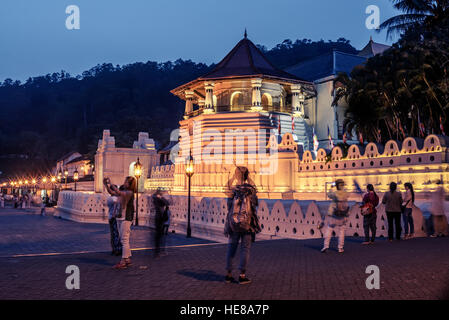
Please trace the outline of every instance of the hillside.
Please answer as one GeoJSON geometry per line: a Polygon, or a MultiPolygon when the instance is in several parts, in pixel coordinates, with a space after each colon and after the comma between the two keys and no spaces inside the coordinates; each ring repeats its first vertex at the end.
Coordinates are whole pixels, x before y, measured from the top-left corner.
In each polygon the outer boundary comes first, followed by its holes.
{"type": "MultiPolygon", "coordinates": [[[[109,64],[98,65],[78,76],[72,76],[63,71],[38,77],[30,78],[24,83],[10,79],[5,80],[0,86],[0,169],[3,173],[2,177],[32,172],[49,170],[57,158],[70,151],[76,150],[93,158],[98,140],[104,128],[109,128],[115,137],[117,146],[130,146],[139,131],[148,131],[159,147],[168,142],[169,133],[177,127],[184,110],[184,103],[170,93],[170,90],[205,73],[213,66],[180,59],[174,62],[159,63],[151,61],[120,66],[109,64]]],[[[286,40],[269,50],[259,45],[271,62],[280,68],[284,68],[314,56],[328,52],[334,49],[351,53],[357,52],[346,39],[341,38],[334,42],[303,40],[286,40]]]]}

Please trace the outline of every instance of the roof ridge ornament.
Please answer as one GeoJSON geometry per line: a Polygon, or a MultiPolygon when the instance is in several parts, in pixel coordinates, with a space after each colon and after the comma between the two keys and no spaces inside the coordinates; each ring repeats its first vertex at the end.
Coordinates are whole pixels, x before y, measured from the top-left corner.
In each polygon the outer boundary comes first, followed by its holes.
{"type": "Polygon", "coordinates": [[[244,39],[247,39],[247,30],[245,27],[244,35],[244,39]]]}

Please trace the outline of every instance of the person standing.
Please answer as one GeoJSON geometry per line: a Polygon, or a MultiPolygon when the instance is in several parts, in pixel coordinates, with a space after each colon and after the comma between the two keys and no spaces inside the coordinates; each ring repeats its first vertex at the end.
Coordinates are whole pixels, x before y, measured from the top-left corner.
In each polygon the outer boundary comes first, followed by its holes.
{"type": "Polygon", "coordinates": [[[401,193],[397,191],[397,185],[395,182],[391,182],[389,188],[390,190],[385,193],[383,197],[382,202],[385,206],[385,210],[387,215],[388,225],[388,241],[392,242],[394,234],[394,228],[396,233],[396,239],[400,241],[401,233],[401,211],[402,197],[401,193]]]}
{"type": "Polygon", "coordinates": [[[344,245],[346,224],[349,211],[348,198],[348,193],[344,189],[344,181],[341,179],[337,179],[335,183],[335,190],[333,187],[328,193],[328,197],[333,201],[329,207],[327,221],[327,227],[325,233],[324,246],[320,252],[324,253],[329,249],[332,233],[335,230],[338,235],[338,252],[343,254],[344,250],[344,245]]]}
{"type": "Polygon", "coordinates": [[[248,284],[252,282],[246,275],[246,271],[249,260],[251,244],[255,239],[255,234],[261,231],[257,215],[257,211],[258,201],[256,188],[250,183],[249,172],[246,167],[237,167],[234,178],[237,179],[237,186],[232,189],[232,194],[228,201],[228,213],[224,229],[225,236],[229,238],[226,259],[226,267],[227,273],[224,280],[228,283],[235,281],[232,275],[233,267],[233,263],[239,243],[241,244],[240,253],[240,263],[239,267],[240,271],[239,280],[239,284],[248,284]]]}
{"type": "Polygon", "coordinates": [[[41,216],[45,216],[46,201],[46,197],[45,195],[42,199],[41,197],[41,202],[40,207],[41,205],[41,210],[40,214],[41,216]]]}
{"type": "Polygon", "coordinates": [[[122,259],[113,267],[116,269],[125,269],[131,265],[131,254],[130,243],[131,225],[134,218],[134,194],[137,190],[136,185],[136,178],[129,176],[124,179],[123,190],[119,190],[115,185],[112,185],[109,178],[105,178],[103,182],[108,192],[112,195],[119,196],[121,208],[120,214],[116,218],[119,224],[120,240],[122,244],[122,259]]]}
{"type": "Polygon", "coordinates": [[[361,244],[365,245],[374,243],[375,238],[376,234],[376,228],[377,212],[376,208],[379,203],[379,198],[375,192],[372,184],[367,184],[367,192],[364,196],[362,201],[363,203],[361,210],[363,217],[363,224],[365,236],[365,241],[361,244]],[[371,238],[368,236],[371,230],[371,238]]]}
{"type": "Polygon", "coordinates": [[[116,195],[108,197],[107,201],[107,205],[109,209],[108,216],[109,225],[110,229],[110,241],[112,249],[111,255],[118,256],[122,254],[122,245],[120,241],[120,234],[118,228],[117,221],[117,217],[121,210],[120,200],[116,195]]]}
{"type": "Polygon", "coordinates": [[[434,229],[434,233],[430,237],[448,236],[448,223],[447,218],[444,211],[444,202],[445,192],[443,187],[439,186],[431,195],[431,206],[430,211],[431,211],[434,229]]]}
{"type": "Polygon", "coordinates": [[[155,223],[154,228],[155,226],[154,239],[154,247],[155,245],[154,257],[157,258],[160,256],[161,246],[163,240],[164,234],[163,235],[164,223],[167,221],[168,217],[167,218],[168,212],[169,202],[162,196],[162,192],[159,189],[152,195],[152,199],[155,210],[155,223]]]}
{"type": "Polygon", "coordinates": [[[406,191],[403,202],[403,209],[402,213],[404,229],[404,240],[408,239],[413,238],[414,234],[414,224],[412,212],[414,204],[415,197],[413,187],[411,183],[405,183],[404,186],[406,191]]]}

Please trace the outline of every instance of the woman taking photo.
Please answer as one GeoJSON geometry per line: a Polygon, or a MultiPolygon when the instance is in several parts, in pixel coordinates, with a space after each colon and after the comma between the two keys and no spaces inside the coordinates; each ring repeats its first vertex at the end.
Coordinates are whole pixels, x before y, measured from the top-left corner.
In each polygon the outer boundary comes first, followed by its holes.
{"type": "Polygon", "coordinates": [[[414,232],[414,223],[412,214],[412,210],[414,203],[414,199],[415,197],[413,187],[411,183],[405,183],[404,186],[406,191],[403,203],[403,212],[402,212],[404,228],[404,239],[408,239],[413,238],[414,232]]]}
{"type": "Polygon", "coordinates": [[[113,196],[119,197],[121,205],[121,210],[119,214],[116,218],[118,223],[118,227],[120,234],[120,238],[122,245],[122,258],[120,262],[113,267],[116,269],[124,269],[131,265],[131,252],[129,240],[130,240],[131,225],[134,217],[134,193],[137,191],[135,178],[129,176],[125,178],[123,186],[119,189],[116,186],[112,185],[109,178],[105,178],[103,182],[108,192],[113,196]]]}

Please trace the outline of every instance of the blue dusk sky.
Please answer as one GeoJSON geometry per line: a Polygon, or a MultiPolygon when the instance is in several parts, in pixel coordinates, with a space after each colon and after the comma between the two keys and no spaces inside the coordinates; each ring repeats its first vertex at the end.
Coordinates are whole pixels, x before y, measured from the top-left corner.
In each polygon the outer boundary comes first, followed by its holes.
{"type": "Polygon", "coordinates": [[[248,36],[254,43],[264,45],[269,49],[286,39],[336,40],[341,37],[348,39],[355,48],[361,49],[371,37],[377,42],[390,44],[397,39],[387,41],[385,32],[378,33],[365,27],[365,21],[368,16],[365,12],[368,5],[377,5],[380,9],[381,22],[397,13],[388,0],[191,0],[37,0],[0,0],[0,82],[7,78],[25,80],[31,76],[37,76],[64,70],[75,76],[100,63],[126,64],[151,60],[161,62],[181,58],[209,64],[221,60],[243,36],[245,26],[248,31],[248,36]],[[80,30],[68,30],[65,23],[67,16],[66,7],[70,5],[77,5],[80,10],[80,30]]]}

